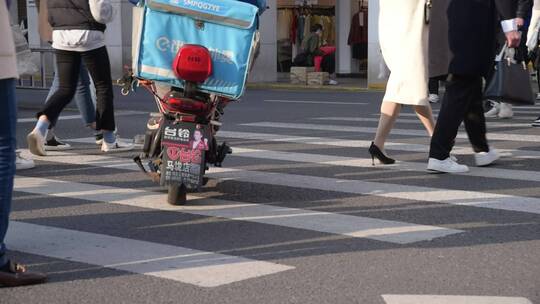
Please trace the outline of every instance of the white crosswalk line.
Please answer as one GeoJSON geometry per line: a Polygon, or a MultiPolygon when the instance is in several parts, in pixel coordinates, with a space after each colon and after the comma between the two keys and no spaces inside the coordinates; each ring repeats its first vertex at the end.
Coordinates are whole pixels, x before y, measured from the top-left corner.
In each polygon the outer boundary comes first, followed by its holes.
{"type": "MultiPolygon", "coordinates": [[[[120,110],[122,111],[115,111],[115,116],[124,116],[143,115],[148,115],[148,112],[140,111],[120,110]]],[[[58,118],[58,120],[74,120],[81,119],[81,115],[63,115],[58,118]]],[[[19,123],[35,122],[38,120],[34,117],[29,117],[31,118],[20,118],[16,121],[19,123]]]]}
{"type": "MultiPolygon", "coordinates": [[[[482,192],[442,189],[437,188],[383,183],[300,175],[257,171],[252,171],[230,168],[211,168],[207,176],[218,178],[246,182],[284,186],[290,186],[299,188],[332,191],[362,195],[370,195],[427,202],[440,203],[462,206],[472,206],[500,210],[515,211],[540,214],[540,199],[534,198],[482,192]]],[[[86,155],[80,155],[75,158],[72,154],[65,152],[57,152],[40,159],[73,164],[82,164],[100,167],[108,167],[97,159],[110,162],[112,157],[105,155],[101,156],[91,155],[87,157],[93,161],[86,161],[86,155]]],[[[126,165],[125,169],[138,170],[135,165],[126,160],[126,165]]],[[[118,163],[114,163],[114,167],[118,167],[118,163]]]]}
{"type": "MultiPolygon", "coordinates": [[[[268,133],[245,132],[229,131],[219,131],[219,137],[242,139],[249,140],[257,140],[273,142],[288,142],[314,145],[331,146],[357,148],[368,148],[372,142],[368,140],[354,140],[326,137],[297,136],[268,133]]],[[[428,153],[429,149],[429,145],[389,142],[385,144],[385,150],[390,150],[428,153]]],[[[536,158],[540,159],[540,152],[532,151],[526,151],[511,149],[496,149],[502,156],[516,158],[534,159],[536,158]]],[[[467,148],[455,147],[451,152],[457,155],[473,154],[472,148],[467,148]]]]}
{"type": "Polygon", "coordinates": [[[367,103],[357,102],[341,102],[327,101],[297,100],[265,100],[265,102],[282,103],[290,103],[317,104],[338,105],[367,105],[367,103]]]}
{"type": "Polygon", "coordinates": [[[470,191],[443,189],[418,186],[412,186],[363,181],[299,175],[269,172],[219,168],[212,168],[208,176],[216,178],[253,183],[274,185],[308,189],[338,192],[362,195],[368,195],[400,199],[446,204],[460,206],[471,206],[498,210],[515,211],[536,214],[540,214],[540,199],[529,197],[523,197],[508,195],[470,191]]]}
{"type": "MultiPolygon", "coordinates": [[[[316,145],[359,148],[369,148],[371,141],[363,140],[353,140],[334,138],[303,136],[296,136],[267,133],[246,132],[226,131],[219,131],[219,138],[230,138],[250,140],[259,140],[273,142],[289,142],[316,145]]],[[[519,159],[540,159],[540,152],[511,149],[496,149],[501,156],[519,159]]],[[[429,149],[427,145],[403,143],[389,142],[385,146],[385,150],[391,150],[428,153],[429,149]]],[[[469,155],[474,153],[471,148],[454,147],[452,153],[456,155],[469,155]]],[[[64,139],[62,141],[70,142],[92,144],[95,142],[93,137],[84,138],[64,139]]],[[[135,144],[135,148],[143,146],[139,144],[135,144]]]]}
{"type": "MultiPolygon", "coordinates": [[[[378,118],[351,117],[350,117],[316,117],[318,118],[313,118],[314,120],[327,121],[356,122],[379,122],[378,118]]],[[[491,121],[487,123],[489,128],[507,128],[511,127],[518,128],[530,128],[532,123],[514,123],[492,122],[491,121]]],[[[398,118],[396,123],[422,125],[418,119],[410,119],[398,118]]]]}
{"type": "Polygon", "coordinates": [[[200,200],[193,205],[180,208],[166,204],[165,199],[165,194],[137,189],[111,187],[39,178],[17,177],[15,181],[15,190],[27,193],[86,200],[145,208],[224,218],[249,222],[267,224],[334,234],[356,238],[364,238],[399,244],[405,244],[429,240],[463,232],[459,230],[433,226],[421,225],[363,217],[323,212],[269,205],[210,199],[189,195],[189,201],[200,200]]]}
{"type": "MultiPolygon", "coordinates": [[[[234,148],[234,152],[233,156],[245,157],[261,159],[268,159],[319,164],[326,165],[350,167],[373,168],[372,161],[368,159],[335,156],[309,153],[288,152],[243,148],[234,148]]],[[[456,175],[471,176],[475,176],[483,178],[494,178],[514,180],[531,181],[540,182],[540,172],[532,171],[503,169],[484,167],[473,168],[469,173],[456,173],[456,175]]],[[[400,171],[409,171],[426,172],[427,163],[403,162],[399,161],[394,165],[388,165],[379,168],[400,171]]]]}
{"type": "MultiPolygon", "coordinates": [[[[521,107],[513,107],[513,109],[512,111],[516,114],[535,114],[539,112],[532,109],[521,109],[521,107]]],[[[440,112],[439,109],[434,109],[433,112],[434,114],[438,114],[440,112]]]]}
{"type": "Polygon", "coordinates": [[[503,297],[481,296],[454,296],[432,295],[381,295],[387,304],[532,304],[532,302],[525,298],[519,297],[503,297]]]}
{"type": "MultiPolygon", "coordinates": [[[[289,123],[267,122],[260,122],[256,123],[246,123],[241,125],[244,126],[289,129],[313,130],[322,131],[348,132],[376,134],[376,128],[370,127],[360,127],[336,125],[307,124],[299,123],[289,123]]],[[[520,141],[518,142],[533,142],[537,143],[540,142],[540,135],[515,134],[505,133],[487,133],[488,140],[520,141]]],[[[427,133],[425,130],[407,129],[392,129],[392,134],[407,136],[418,136],[427,137],[427,133]]],[[[468,139],[467,135],[459,133],[457,138],[462,139],[468,139]]]]}
{"type": "Polygon", "coordinates": [[[79,231],[12,221],[6,242],[12,250],[89,264],[177,281],[202,287],[214,287],[294,269],[294,267],[268,262],[174,246],[79,231]]]}
{"type": "MultiPolygon", "coordinates": [[[[523,120],[528,121],[532,123],[533,120],[537,119],[540,114],[540,112],[536,113],[532,112],[527,113],[530,114],[537,114],[537,116],[535,116],[515,115],[511,120],[523,120]]],[[[418,116],[414,113],[400,113],[400,117],[416,117],[418,116]]],[[[487,122],[497,121],[499,119],[497,118],[488,118],[487,122]]],[[[373,113],[372,116],[380,116],[380,113],[373,113]]],[[[434,113],[435,118],[437,117],[436,113],[434,113]]]]}

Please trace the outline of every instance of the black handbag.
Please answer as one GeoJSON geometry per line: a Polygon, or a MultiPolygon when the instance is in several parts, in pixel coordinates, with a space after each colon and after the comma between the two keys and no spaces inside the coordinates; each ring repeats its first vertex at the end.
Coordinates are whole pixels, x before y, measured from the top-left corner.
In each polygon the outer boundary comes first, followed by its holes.
{"type": "Polygon", "coordinates": [[[508,103],[515,105],[535,105],[535,100],[531,83],[531,79],[529,71],[524,61],[518,62],[508,56],[508,48],[506,44],[499,55],[497,56],[495,70],[485,90],[484,97],[488,99],[508,103]]]}

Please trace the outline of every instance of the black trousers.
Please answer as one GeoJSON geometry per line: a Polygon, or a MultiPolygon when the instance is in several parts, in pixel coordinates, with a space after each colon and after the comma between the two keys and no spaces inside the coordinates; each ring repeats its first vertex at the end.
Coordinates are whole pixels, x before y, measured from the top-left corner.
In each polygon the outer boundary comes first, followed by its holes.
{"type": "Polygon", "coordinates": [[[488,152],[489,148],[486,137],[486,126],[482,101],[483,97],[482,91],[483,87],[482,76],[451,75],[446,85],[446,92],[443,99],[435,129],[431,141],[429,157],[441,160],[448,158],[458,132],[459,127],[463,121],[469,140],[475,152],[488,152]]]}
{"type": "Polygon", "coordinates": [[[439,95],[439,83],[446,80],[447,76],[448,75],[443,75],[445,76],[441,76],[429,78],[428,89],[429,87],[429,94],[432,94],[439,95]]]}
{"type": "Polygon", "coordinates": [[[113,90],[110,63],[106,47],[102,47],[97,49],[85,52],[76,52],[72,51],[56,50],[56,61],[58,70],[59,84],[59,88],[49,99],[37,116],[46,115],[49,121],[56,122],[63,109],[71,102],[76,90],[80,72],[81,60],[87,68],[93,80],[96,90],[96,130],[107,130],[111,131],[115,130],[114,107],[113,101],[114,97],[113,90]]]}
{"type": "Polygon", "coordinates": [[[323,58],[321,64],[321,69],[323,72],[327,72],[330,74],[334,74],[335,72],[336,67],[335,60],[335,54],[333,53],[328,55],[323,56],[323,58]]]}

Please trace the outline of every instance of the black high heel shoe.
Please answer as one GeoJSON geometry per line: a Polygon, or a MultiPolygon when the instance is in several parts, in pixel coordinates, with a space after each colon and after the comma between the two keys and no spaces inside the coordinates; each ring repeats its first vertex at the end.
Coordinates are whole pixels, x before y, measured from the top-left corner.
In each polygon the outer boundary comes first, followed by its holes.
{"type": "Polygon", "coordinates": [[[374,159],[377,158],[381,163],[386,165],[395,163],[395,159],[393,159],[388,157],[372,142],[370,147],[369,148],[369,153],[371,154],[373,167],[375,164],[374,159]]]}

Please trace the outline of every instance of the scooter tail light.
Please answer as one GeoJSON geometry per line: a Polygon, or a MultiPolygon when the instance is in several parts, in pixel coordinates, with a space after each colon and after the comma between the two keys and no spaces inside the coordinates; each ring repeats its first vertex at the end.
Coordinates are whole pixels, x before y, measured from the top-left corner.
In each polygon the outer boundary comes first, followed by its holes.
{"type": "Polygon", "coordinates": [[[164,103],[167,110],[171,112],[176,112],[192,114],[197,115],[202,115],[208,113],[209,107],[205,102],[190,99],[177,97],[169,96],[164,103]]]}
{"type": "Polygon", "coordinates": [[[187,44],[180,48],[173,62],[173,70],[177,78],[190,82],[202,83],[208,79],[212,73],[212,59],[209,50],[203,46],[187,44]]]}

